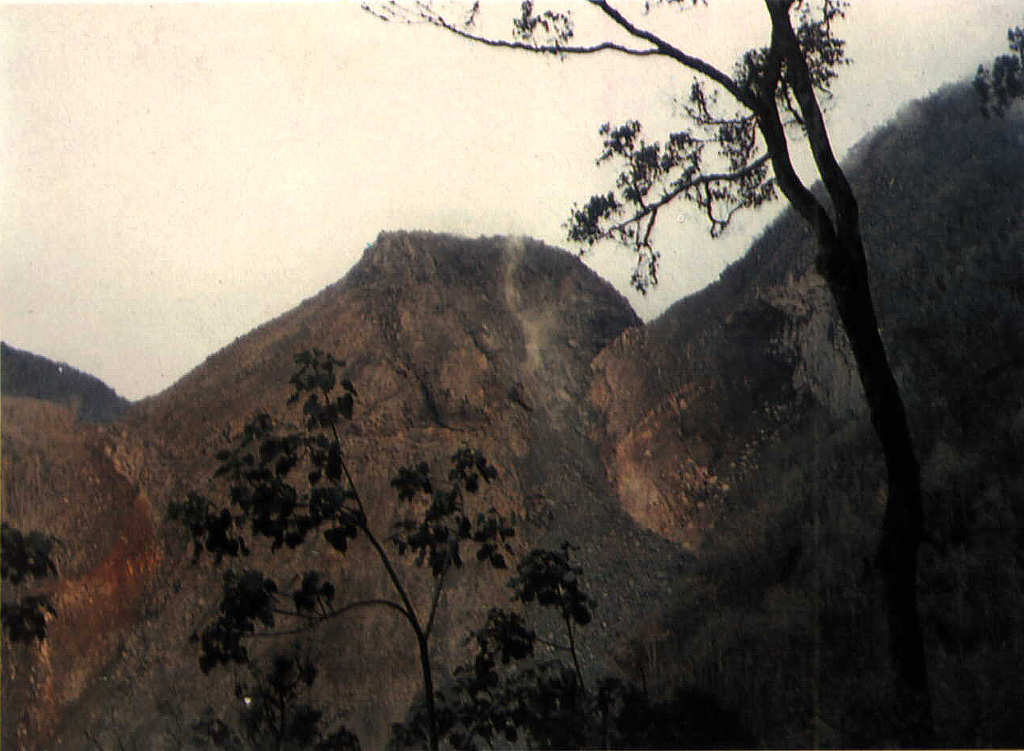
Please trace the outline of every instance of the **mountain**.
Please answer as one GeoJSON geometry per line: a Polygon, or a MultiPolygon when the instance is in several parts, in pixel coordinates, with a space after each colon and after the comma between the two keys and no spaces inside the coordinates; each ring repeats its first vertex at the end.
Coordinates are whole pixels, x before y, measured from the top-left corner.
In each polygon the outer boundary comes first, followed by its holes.
{"type": "MultiPolygon", "coordinates": [[[[285,411],[294,352],[316,346],[348,360],[347,375],[360,391],[354,429],[344,438],[362,495],[373,499],[372,522],[386,531],[398,508],[389,481],[399,467],[423,459],[441,468],[453,451],[466,445],[481,449],[501,474],[485,501],[519,517],[518,545],[576,543],[588,562],[587,575],[608,626],[605,643],[646,617],[648,603],[687,561],[675,546],[638,526],[620,509],[605,481],[596,444],[600,431],[587,397],[590,362],[623,329],[641,324],[623,298],[572,255],[527,240],[483,239],[475,241],[420,233],[382,235],[345,278],[289,313],[240,338],[159,396],[136,403],[122,421],[103,430],[118,462],[145,492],[155,518],[162,519],[170,502],[183,499],[189,488],[208,489],[225,426],[237,431],[256,410],[285,411]]],[[[188,566],[191,550],[173,527],[162,526],[164,562],[151,586],[152,597],[133,628],[120,630],[120,654],[73,701],[69,725],[55,739],[62,748],[87,731],[153,737],[175,721],[155,708],[170,705],[194,718],[209,704],[230,707],[235,700],[228,676],[216,676],[183,698],[180,685],[199,685],[195,651],[187,647],[189,634],[211,615],[221,575],[188,566]]],[[[384,745],[389,722],[401,719],[420,683],[405,624],[385,612],[365,614],[320,631],[317,657],[330,668],[319,691],[350,709],[348,721],[369,748],[384,745]],[[382,696],[379,676],[392,676],[382,696]]],[[[487,604],[507,601],[506,575],[480,575],[471,570],[457,576],[436,627],[439,660],[466,653],[466,629],[484,616],[487,604]]],[[[374,567],[358,565],[370,551],[357,548],[339,586],[351,597],[387,591],[387,582],[374,567]]],[[[246,564],[289,573],[314,563],[320,550],[282,562],[263,551],[246,564]]],[[[47,647],[54,656],[66,645],[55,639],[47,647]]],[[[589,651],[604,651],[602,643],[594,639],[589,651]]]]}
{"type": "MultiPolygon", "coordinates": [[[[831,300],[815,267],[816,245],[798,218],[788,211],[712,286],[678,303],[643,329],[630,330],[595,358],[593,399],[606,419],[609,475],[625,507],[645,526],[699,551],[698,574],[673,605],[661,654],[671,647],[680,656],[666,682],[697,683],[744,711],[750,725],[776,746],[849,746],[882,744],[887,717],[885,629],[876,612],[878,581],[873,561],[884,498],[884,465],[867,419],[865,402],[831,300]]],[[[1019,458],[1024,439],[1024,178],[1021,112],[1006,120],[984,120],[969,87],[952,87],[908,107],[899,118],[859,146],[847,167],[857,191],[880,325],[907,405],[923,474],[928,539],[921,552],[921,603],[926,624],[938,737],[953,746],[1021,745],[1024,728],[1011,706],[1021,695],[1008,676],[1024,668],[1016,639],[1024,625],[1020,583],[1024,577],[1024,473],[1019,458]]]]}
{"type": "Polygon", "coordinates": [[[97,378],[62,363],[57,363],[29,352],[20,350],[0,342],[0,393],[5,397],[30,397],[72,406],[79,418],[88,422],[105,423],[114,421],[127,411],[129,402],[97,378]]]}
{"type": "MultiPolygon", "coordinates": [[[[384,530],[399,510],[389,481],[398,467],[423,460],[440,470],[451,451],[466,445],[480,448],[500,472],[485,502],[519,517],[518,550],[571,540],[596,603],[595,622],[580,634],[588,676],[612,672],[662,696],[688,685],[718,696],[767,746],[889,746],[888,656],[873,558],[884,500],[884,471],[844,337],[814,263],[814,244],[800,222],[788,212],[712,285],[643,325],[622,298],[572,255],[528,240],[459,238],[425,233],[383,233],[347,276],[291,311],[236,340],[162,394],[137,403],[113,426],[75,425],[64,407],[4,397],[3,503],[12,520],[63,537],[56,633],[42,648],[4,648],[3,742],[14,748],[80,748],[87,737],[106,747],[175,748],[205,708],[240,712],[228,671],[201,675],[189,636],[216,612],[221,571],[192,565],[188,540],[165,519],[167,507],[193,489],[215,496],[214,453],[258,409],[284,416],[294,352],[317,346],[343,359],[360,396],[344,444],[373,523],[384,530]]],[[[876,302],[923,464],[929,541],[922,550],[920,584],[939,743],[960,746],[1019,746],[1024,736],[1019,716],[1024,624],[1024,316],[1024,188],[1022,118],[983,120],[969,88],[954,87],[915,104],[858,148],[848,166],[861,202],[876,302]]],[[[367,611],[321,628],[311,646],[322,672],[316,696],[341,710],[367,749],[385,745],[389,724],[404,718],[419,686],[405,625],[385,612],[367,611]]],[[[507,603],[506,577],[467,569],[451,582],[437,626],[435,660],[441,676],[467,652],[466,634],[491,606],[507,603]]],[[[356,544],[335,583],[346,598],[371,597],[387,584],[356,544]]],[[[319,561],[323,546],[278,557],[257,549],[245,564],[286,577],[319,561]]],[[[558,624],[540,623],[544,637],[558,624]]]]}

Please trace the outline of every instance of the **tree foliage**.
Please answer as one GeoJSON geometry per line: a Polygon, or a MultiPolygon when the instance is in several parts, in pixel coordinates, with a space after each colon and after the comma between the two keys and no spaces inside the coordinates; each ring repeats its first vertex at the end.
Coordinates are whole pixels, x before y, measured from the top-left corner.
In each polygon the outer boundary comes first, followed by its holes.
{"type": "MultiPolygon", "coordinates": [[[[18,591],[28,582],[57,576],[57,570],[52,558],[54,539],[37,531],[24,532],[5,522],[0,525],[0,574],[3,580],[18,591]]],[[[3,630],[12,642],[24,642],[41,641],[47,637],[47,616],[57,614],[46,594],[31,593],[15,597],[5,597],[0,610],[3,630]]]]}
{"type": "MultiPolygon", "coordinates": [[[[512,38],[496,38],[476,30],[479,4],[462,21],[453,21],[431,2],[385,3],[367,8],[383,20],[428,24],[479,44],[564,57],[608,54],[673,61],[693,77],[684,111],[686,125],[658,140],[646,136],[639,122],[601,126],[604,148],[598,159],[619,165],[615,187],[573,208],[567,225],[570,238],[587,246],[608,239],[632,248],[637,259],[632,281],[641,291],[656,282],[660,257],[655,244],[655,227],[663,209],[680,201],[690,203],[705,216],[712,236],[720,235],[738,212],[758,206],[781,193],[814,233],[820,251],[817,267],[826,282],[854,357],[874,430],[885,454],[888,495],[876,559],[888,621],[903,743],[926,746],[932,730],[931,701],[917,593],[918,553],[924,533],[920,469],[903,399],[881,336],[861,231],[858,201],[832,147],[822,106],[841,67],[847,62],[844,42],[835,31],[847,8],[846,0],[762,0],[771,28],[769,43],[746,51],[728,72],[637,22],[607,0],[589,0],[587,5],[613,24],[623,41],[577,42],[571,12],[539,10],[528,0],[514,21],[512,38]],[[792,154],[797,145],[806,146],[824,190],[815,194],[796,170],[792,154]]],[[[683,10],[698,3],[682,0],[669,4],[683,10]]]]}
{"type": "Polygon", "coordinates": [[[170,506],[169,517],[182,525],[192,540],[194,562],[209,553],[216,563],[241,561],[250,555],[255,540],[262,539],[274,551],[299,548],[319,534],[339,556],[348,553],[353,540],[364,539],[373,550],[390,583],[390,590],[368,599],[344,599],[328,571],[309,569],[287,586],[260,570],[233,566],[225,571],[218,616],[193,636],[201,646],[200,665],[205,673],[220,665],[251,664],[250,639],[258,633],[301,632],[360,608],[388,608],[400,614],[414,632],[429,715],[423,740],[436,749],[437,743],[432,705],[434,691],[428,643],[449,572],[464,566],[468,551],[481,565],[505,569],[515,528],[494,507],[473,514],[468,501],[498,476],[481,452],[466,447],[454,452],[445,482],[438,482],[426,461],[400,468],[390,483],[408,510],[393,526],[387,537],[373,527],[350,467],[342,439],[343,426],[352,421],[357,391],[350,381],[340,377],[346,363],[318,349],[295,355],[296,370],[290,381],[295,390],[287,402],[299,413],[297,426],[262,412],[248,422],[227,448],[218,452],[216,476],[226,484],[226,503],[216,504],[197,492],[170,506]],[[429,601],[417,604],[395,561],[404,556],[426,571],[432,581],[429,601]]]}
{"type": "Polygon", "coordinates": [[[996,56],[990,68],[980,64],[974,80],[974,84],[981,100],[981,111],[987,117],[992,115],[1003,116],[1016,100],[1024,99],[1024,27],[1016,27],[1008,30],[1007,34],[1009,50],[1009,54],[996,56]]]}
{"type": "Polygon", "coordinates": [[[309,694],[319,672],[313,659],[297,645],[293,649],[273,654],[265,663],[253,661],[246,664],[248,678],[240,680],[235,684],[235,696],[241,707],[237,718],[222,719],[211,712],[192,725],[196,743],[228,751],[297,751],[302,748],[317,751],[358,751],[360,744],[357,737],[341,723],[330,724],[323,711],[309,703],[309,694]]]}
{"type": "MultiPolygon", "coordinates": [[[[654,700],[647,691],[617,677],[603,676],[591,688],[585,680],[577,643],[577,631],[591,623],[595,602],[582,586],[583,569],[570,561],[573,548],[567,541],[557,549],[535,549],[522,559],[508,583],[514,601],[524,605],[526,610],[546,610],[562,622],[564,642],[544,640],[520,613],[492,607],[483,625],[468,635],[476,651],[468,662],[455,668],[451,681],[438,692],[439,738],[453,749],[474,749],[507,743],[540,749],[599,748],[675,748],[750,747],[756,742],[737,716],[708,693],[692,689],[676,691],[667,701],[654,700]]],[[[422,709],[414,711],[407,722],[394,728],[393,746],[416,747],[425,719],[422,709]]]]}

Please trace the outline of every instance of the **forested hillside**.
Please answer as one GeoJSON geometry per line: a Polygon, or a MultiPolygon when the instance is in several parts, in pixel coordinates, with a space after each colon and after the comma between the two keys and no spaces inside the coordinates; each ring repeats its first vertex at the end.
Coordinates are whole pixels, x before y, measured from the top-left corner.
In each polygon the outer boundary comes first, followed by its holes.
{"type": "MultiPolygon", "coordinates": [[[[740,707],[755,731],[781,746],[855,746],[891,742],[880,729],[889,727],[885,643],[874,557],[884,496],[883,466],[844,339],[837,329],[829,297],[814,269],[816,246],[801,222],[787,213],[713,286],[679,303],[633,338],[617,342],[597,358],[597,368],[629,382],[636,399],[616,400],[614,388],[597,393],[607,412],[622,502],[643,507],[649,524],[697,547],[700,573],[681,591],[664,631],[679,661],[659,660],[678,682],[695,682],[740,707]]],[[[1024,506],[1024,313],[1024,128],[1019,111],[1004,120],[982,118],[972,90],[960,85],[908,106],[899,118],[860,145],[850,160],[883,333],[906,400],[924,475],[927,528],[920,582],[937,730],[943,744],[1020,746],[1024,731],[1019,715],[1021,652],[1024,506]]]]}
{"type": "Polygon", "coordinates": [[[97,378],[71,367],[10,346],[0,342],[0,392],[5,396],[23,396],[70,405],[81,419],[90,422],[102,423],[114,421],[125,412],[130,403],[97,378]]]}

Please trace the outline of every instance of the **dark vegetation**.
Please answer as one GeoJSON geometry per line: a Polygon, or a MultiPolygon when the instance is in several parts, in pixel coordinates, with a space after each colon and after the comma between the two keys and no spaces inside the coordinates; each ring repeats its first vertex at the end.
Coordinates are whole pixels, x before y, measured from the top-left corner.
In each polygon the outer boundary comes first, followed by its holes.
{"type": "Polygon", "coordinates": [[[237,716],[226,720],[216,716],[212,709],[207,709],[201,718],[190,723],[188,729],[189,742],[198,748],[212,748],[234,751],[245,749],[283,751],[287,749],[310,749],[314,751],[359,751],[359,739],[336,717],[337,708],[321,709],[313,705],[310,693],[319,673],[315,659],[305,652],[300,644],[296,644],[289,650],[276,653],[265,661],[247,660],[245,666],[247,676],[235,684],[235,696],[239,704],[237,716]]]}
{"type": "Polygon", "coordinates": [[[348,465],[342,436],[353,415],[356,390],[352,383],[340,377],[346,363],[318,350],[295,355],[297,369],[290,381],[295,390],[288,403],[299,404],[300,423],[280,426],[266,412],[255,417],[229,447],[218,453],[218,474],[229,480],[228,505],[216,505],[195,493],[186,502],[171,504],[169,518],[180,521],[194,538],[196,562],[205,550],[218,562],[249,556],[250,544],[244,533],[269,541],[271,550],[292,549],[311,541],[317,531],[337,554],[346,554],[353,539],[365,538],[386,572],[391,588],[378,596],[335,603],[336,588],[330,572],[308,569],[290,591],[259,570],[226,570],[219,617],[194,638],[201,644],[200,665],[205,673],[219,665],[249,663],[248,638],[258,630],[272,632],[283,618],[295,621],[284,633],[307,630],[362,608],[387,608],[400,614],[414,633],[427,711],[424,740],[433,749],[439,747],[430,639],[447,578],[452,570],[463,566],[464,548],[471,547],[476,561],[504,569],[514,530],[494,508],[475,514],[465,508],[467,499],[496,477],[496,472],[479,452],[464,448],[453,455],[446,485],[437,484],[426,461],[399,470],[392,483],[399,498],[412,504],[425,500],[421,513],[398,520],[387,538],[372,529],[365,504],[348,465]],[[414,591],[396,568],[395,557],[413,555],[417,567],[425,568],[433,580],[427,602],[414,604],[414,591]]]}
{"type": "MultiPolygon", "coordinates": [[[[508,582],[515,602],[552,611],[563,627],[558,641],[542,640],[519,613],[499,608],[490,608],[484,625],[471,633],[476,655],[453,671],[453,679],[439,694],[440,737],[453,749],[473,749],[509,744],[548,749],[591,748],[747,748],[756,742],[736,713],[724,707],[712,694],[696,689],[676,690],[667,701],[655,699],[648,685],[638,685],[605,675],[587,681],[578,648],[581,633],[592,621],[595,602],[582,588],[583,569],[571,562],[573,547],[565,542],[558,550],[533,549],[517,566],[517,575],[508,582]]],[[[421,708],[415,708],[409,721],[394,728],[392,745],[398,748],[420,746],[425,719],[421,708]]]]}
{"type": "Polygon", "coordinates": [[[981,111],[987,117],[993,114],[1003,116],[1016,100],[1024,98],[1024,26],[1008,29],[1009,53],[996,57],[990,68],[983,65],[979,66],[974,82],[981,100],[981,111]]]}
{"type": "MultiPolygon", "coordinates": [[[[872,268],[877,269],[876,299],[900,383],[905,390],[914,438],[923,459],[924,533],[918,582],[926,653],[934,681],[935,741],[939,745],[1017,747],[1024,736],[1024,722],[1011,707],[1020,702],[1024,616],[1024,477],[1018,457],[1024,438],[1021,405],[1024,370],[1024,233],[1019,112],[1010,111],[1006,120],[979,118],[975,93],[959,85],[915,104],[855,152],[851,173],[864,198],[864,232],[872,268]]],[[[870,479],[883,462],[866,431],[827,413],[823,404],[788,429],[758,460],[758,467],[728,495],[729,509],[700,557],[699,571],[677,604],[668,639],[681,659],[678,680],[701,686],[737,708],[754,731],[780,747],[886,746],[896,740],[883,632],[878,616],[879,583],[873,557],[881,511],[878,486],[870,479]]],[[[745,257],[724,273],[718,292],[781,285],[793,270],[814,262],[814,240],[791,214],[770,227],[745,257]]]]}
{"type": "Polygon", "coordinates": [[[124,414],[130,403],[97,378],[66,365],[53,362],[43,357],[0,343],[0,394],[7,396],[25,396],[69,405],[80,419],[91,422],[106,423],[116,420],[124,414]]]}
{"type": "Polygon", "coordinates": [[[5,583],[0,613],[3,632],[12,643],[40,641],[46,637],[47,629],[46,617],[56,613],[46,593],[32,592],[23,592],[32,582],[57,576],[57,570],[52,558],[53,538],[36,531],[24,532],[4,521],[0,527],[0,574],[5,583]],[[16,595],[9,592],[13,588],[16,595]]]}

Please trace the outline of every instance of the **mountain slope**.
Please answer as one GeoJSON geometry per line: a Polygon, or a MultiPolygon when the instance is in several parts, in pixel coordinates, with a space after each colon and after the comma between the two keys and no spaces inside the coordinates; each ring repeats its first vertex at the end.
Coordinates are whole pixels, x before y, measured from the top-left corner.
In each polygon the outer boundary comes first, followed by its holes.
{"type": "MultiPolygon", "coordinates": [[[[607,420],[609,472],[624,504],[641,524],[687,544],[701,559],[701,572],[675,610],[672,633],[681,668],[675,680],[696,682],[747,711],[751,726],[780,746],[877,744],[887,722],[885,631],[875,612],[878,583],[872,560],[884,497],[884,471],[850,355],[822,280],[814,268],[815,246],[805,226],[789,211],[711,287],[678,303],[642,330],[629,330],[597,357],[592,398],[607,420]],[[701,622],[691,612],[711,606],[717,614],[701,622]]],[[[1024,627],[1019,583],[1024,575],[1024,560],[1018,542],[1024,526],[1024,477],[1019,460],[1024,434],[1024,200],[1024,123],[1019,112],[1006,120],[983,120],[971,89],[961,85],[917,103],[859,147],[849,166],[861,207],[874,294],[887,347],[905,397],[924,474],[929,542],[922,553],[922,591],[940,737],[959,745],[1019,744],[1024,735],[1005,697],[1018,695],[1006,671],[1024,664],[1011,636],[1024,627]]]]}
{"type": "Polygon", "coordinates": [[[54,558],[60,576],[43,586],[58,614],[48,626],[48,641],[43,645],[12,645],[3,639],[3,746],[10,748],[34,748],[52,737],[62,718],[62,709],[86,696],[101,678],[109,662],[117,657],[143,611],[145,600],[163,556],[152,507],[132,471],[123,462],[115,443],[100,428],[78,420],[71,407],[31,398],[5,395],[2,401],[2,492],[4,521],[24,530],[41,530],[57,539],[54,558]]]}
{"type": "MultiPolygon", "coordinates": [[[[587,652],[601,654],[647,614],[650,603],[688,561],[672,544],[636,526],[620,508],[606,484],[596,442],[600,434],[587,399],[590,361],[612,338],[639,322],[624,299],[571,255],[528,240],[469,240],[419,233],[383,234],[345,278],[281,317],[239,339],[161,395],[138,403],[111,434],[126,462],[138,472],[159,517],[190,488],[211,491],[212,460],[226,425],[235,431],[260,408],[283,414],[294,353],[315,346],[348,360],[347,375],[359,390],[354,427],[343,439],[362,495],[372,500],[371,522],[385,532],[399,509],[389,482],[397,468],[424,459],[443,472],[448,455],[464,445],[481,449],[501,474],[483,502],[519,516],[517,547],[575,541],[607,628],[586,643],[587,652]]],[[[165,615],[141,621],[101,691],[77,703],[62,739],[86,732],[104,737],[158,738],[176,721],[156,708],[172,705],[194,718],[209,704],[230,712],[234,701],[229,675],[201,676],[187,635],[210,618],[220,573],[189,567],[190,551],[178,531],[164,527],[167,554],[150,609],[165,615]],[[202,686],[202,691],[181,699],[180,685],[202,686]],[[118,685],[129,699],[110,709],[118,685]]],[[[390,723],[401,719],[420,686],[407,626],[387,612],[370,611],[320,629],[313,647],[324,670],[320,695],[349,710],[346,721],[370,748],[384,745],[390,723]],[[391,676],[382,692],[381,675],[391,676]]],[[[492,606],[507,601],[506,575],[481,574],[472,566],[455,576],[436,627],[436,660],[442,673],[467,650],[466,633],[492,606]]],[[[329,569],[346,599],[388,592],[387,583],[363,546],[356,545],[343,566],[329,569]]],[[[283,575],[317,563],[328,548],[322,540],[311,553],[277,557],[257,552],[246,564],[283,575]]],[[[416,570],[406,565],[402,571],[416,582],[416,570]]]]}

